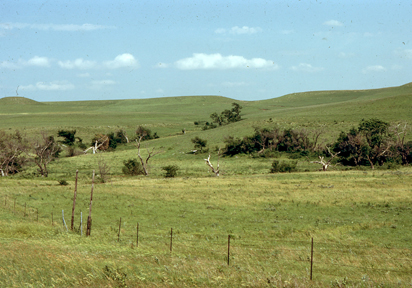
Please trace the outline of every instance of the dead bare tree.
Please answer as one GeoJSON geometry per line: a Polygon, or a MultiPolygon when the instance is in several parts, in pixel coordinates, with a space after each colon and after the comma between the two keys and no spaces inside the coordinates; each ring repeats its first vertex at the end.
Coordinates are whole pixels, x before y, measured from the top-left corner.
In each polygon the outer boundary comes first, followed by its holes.
{"type": "Polygon", "coordinates": [[[144,133],[140,135],[138,139],[136,139],[136,143],[135,146],[137,147],[138,151],[138,156],[142,165],[144,172],[144,173],[147,177],[149,175],[148,170],[148,162],[150,158],[162,152],[159,151],[157,152],[153,151],[155,150],[154,146],[151,150],[151,152],[148,148],[147,151],[148,155],[144,161],[143,157],[141,155],[140,150],[141,142],[144,136],[145,136],[144,133]]]}
{"type": "Polygon", "coordinates": [[[322,166],[322,171],[327,171],[328,167],[329,168],[331,161],[341,152],[338,152],[334,154],[330,151],[329,147],[326,147],[328,151],[331,156],[331,158],[327,161],[325,161],[324,156],[319,156],[320,161],[313,161],[309,162],[312,163],[321,164],[322,166]]]}
{"type": "Polygon", "coordinates": [[[101,147],[106,147],[106,149],[104,149],[102,150],[106,150],[107,148],[109,144],[109,139],[107,135],[99,135],[95,141],[95,142],[94,146],[92,146],[83,151],[85,153],[91,149],[92,149],[94,155],[99,149],[101,149],[103,148],[101,147]]]}
{"type": "Polygon", "coordinates": [[[210,153],[207,159],[203,159],[205,160],[207,165],[209,166],[212,171],[216,176],[217,177],[219,177],[219,172],[220,174],[219,167],[220,152],[220,148],[219,147],[218,158],[217,165],[216,169],[215,169],[210,161],[211,154],[210,156],[210,153]]]}
{"type": "Polygon", "coordinates": [[[48,177],[48,164],[56,158],[57,158],[61,150],[56,141],[55,141],[53,136],[47,136],[45,132],[41,132],[42,136],[41,139],[36,141],[33,146],[33,151],[35,155],[34,160],[35,163],[38,167],[38,171],[42,177],[48,177]]]}

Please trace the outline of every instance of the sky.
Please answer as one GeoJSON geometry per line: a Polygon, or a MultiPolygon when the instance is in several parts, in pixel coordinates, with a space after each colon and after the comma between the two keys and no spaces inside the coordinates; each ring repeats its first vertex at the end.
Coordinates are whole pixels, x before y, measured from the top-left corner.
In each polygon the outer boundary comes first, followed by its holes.
{"type": "Polygon", "coordinates": [[[412,1],[354,0],[341,1],[309,0],[270,1],[256,0],[242,1],[214,0],[206,1],[186,0],[76,1],[1,0],[0,5],[0,97],[21,96],[38,101],[58,101],[134,99],[197,95],[219,95],[238,100],[253,101],[273,98],[292,93],[325,90],[370,89],[397,86],[412,82],[412,1]]]}

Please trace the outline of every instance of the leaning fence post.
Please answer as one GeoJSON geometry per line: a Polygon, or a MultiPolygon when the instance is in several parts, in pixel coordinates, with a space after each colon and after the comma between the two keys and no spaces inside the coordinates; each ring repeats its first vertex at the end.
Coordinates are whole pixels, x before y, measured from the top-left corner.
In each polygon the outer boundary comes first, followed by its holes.
{"type": "Polygon", "coordinates": [[[67,232],[68,230],[64,217],[64,210],[62,210],[62,218],[63,224],[66,229],[67,232]]]}
{"type": "Polygon", "coordinates": [[[311,259],[310,274],[310,280],[312,280],[313,263],[313,238],[312,236],[311,243],[311,259]]]}
{"type": "Polygon", "coordinates": [[[227,263],[229,267],[230,264],[230,238],[231,238],[229,233],[228,238],[228,248],[227,263]]]}

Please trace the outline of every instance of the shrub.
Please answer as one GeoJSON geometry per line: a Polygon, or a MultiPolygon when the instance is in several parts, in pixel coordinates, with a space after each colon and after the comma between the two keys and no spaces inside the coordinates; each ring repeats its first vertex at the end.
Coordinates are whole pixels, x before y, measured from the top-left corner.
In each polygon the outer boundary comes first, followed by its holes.
{"type": "Polygon", "coordinates": [[[161,168],[166,172],[164,176],[167,178],[170,177],[175,177],[177,173],[177,170],[179,170],[179,167],[176,165],[167,165],[169,166],[165,166],[161,168]]]}
{"type": "Polygon", "coordinates": [[[126,175],[134,176],[141,175],[145,175],[143,168],[140,162],[136,159],[128,159],[130,160],[126,160],[123,162],[124,166],[122,169],[122,172],[126,175]]]}
{"type": "Polygon", "coordinates": [[[285,161],[279,162],[278,160],[274,160],[272,164],[272,168],[270,169],[270,173],[279,173],[292,172],[296,171],[297,162],[296,161],[290,162],[283,162],[285,161]]]}
{"type": "Polygon", "coordinates": [[[58,180],[59,184],[59,185],[64,186],[66,186],[70,184],[65,180],[58,180]]]}

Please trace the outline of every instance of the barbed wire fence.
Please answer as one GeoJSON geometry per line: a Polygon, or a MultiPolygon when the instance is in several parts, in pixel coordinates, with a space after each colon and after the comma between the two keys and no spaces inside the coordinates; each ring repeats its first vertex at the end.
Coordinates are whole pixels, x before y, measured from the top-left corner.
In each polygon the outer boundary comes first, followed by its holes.
{"type": "MultiPolygon", "coordinates": [[[[297,269],[304,269],[310,280],[318,275],[326,275],[336,277],[341,277],[349,272],[360,277],[367,277],[371,272],[377,275],[386,274],[393,274],[412,277],[412,250],[407,248],[379,247],[366,244],[362,245],[356,245],[345,242],[328,242],[314,241],[312,237],[306,241],[301,240],[279,239],[272,238],[260,239],[254,235],[219,234],[214,236],[206,235],[181,233],[171,228],[159,234],[148,231],[150,227],[144,227],[144,233],[138,223],[131,224],[123,216],[123,227],[121,216],[117,220],[113,220],[113,226],[118,228],[112,228],[113,235],[106,237],[111,241],[134,248],[142,247],[142,243],[163,249],[167,249],[171,253],[188,254],[196,253],[199,257],[211,257],[229,265],[236,265],[239,261],[244,262],[251,261],[255,258],[262,262],[267,262],[272,266],[281,265],[286,262],[297,269]]],[[[39,215],[43,224],[54,226],[60,225],[64,231],[68,230],[65,222],[63,210],[60,217],[60,212],[56,211],[47,215],[41,213],[38,208],[22,203],[18,203],[16,198],[5,195],[4,200],[4,206],[6,210],[28,221],[39,223],[39,215]]],[[[82,218],[79,226],[72,231],[82,237],[82,218]]]]}

